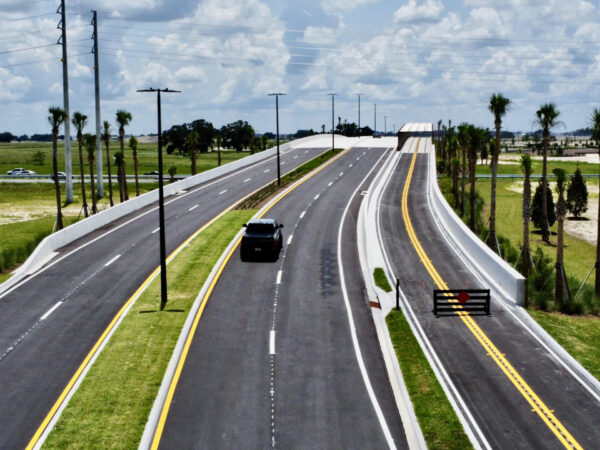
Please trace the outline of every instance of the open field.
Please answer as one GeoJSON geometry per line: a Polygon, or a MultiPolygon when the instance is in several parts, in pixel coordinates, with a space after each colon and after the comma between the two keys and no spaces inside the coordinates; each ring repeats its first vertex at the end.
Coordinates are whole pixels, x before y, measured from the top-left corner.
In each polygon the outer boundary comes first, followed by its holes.
{"type": "MultiPolygon", "coordinates": [[[[30,142],[0,144],[0,174],[5,174],[9,170],[19,167],[23,167],[41,174],[48,175],[52,173],[52,143],[30,142]],[[32,156],[39,151],[43,152],[45,156],[43,165],[38,165],[32,161],[32,156]]],[[[157,155],[157,143],[138,143],[138,155],[139,175],[158,170],[157,155]]],[[[178,174],[191,174],[191,162],[188,156],[172,155],[166,154],[163,147],[163,166],[166,174],[168,167],[175,166],[178,174]]],[[[202,154],[198,153],[197,162],[197,171],[201,172],[217,166],[217,151],[202,154]]],[[[222,165],[249,155],[248,151],[238,152],[231,150],[222,150],[222,165]]],[[[80,175],[80,169],[77,142],[72,142],[72,154],[73,174],[80,175]]],[[[132,152],[125,141],[126,170],[128,174],[133,174],[133,167],[132,152]]],[[[65,171],[64,143],[58,142],[58,161],[59,171],[65,171]]],[[[111,155],[120,150],[120,145],[118,141],[110,141],[110,148],[111,155]]],[[[105,146],[103,146],[104,173],[107,174],[105,146]]],[[[88,171],[86,155],[84,147],[84,171],[88,171]]],[[[111,161],[111,169],[114,176],[116,172],[113,161],[111,161]]]]}

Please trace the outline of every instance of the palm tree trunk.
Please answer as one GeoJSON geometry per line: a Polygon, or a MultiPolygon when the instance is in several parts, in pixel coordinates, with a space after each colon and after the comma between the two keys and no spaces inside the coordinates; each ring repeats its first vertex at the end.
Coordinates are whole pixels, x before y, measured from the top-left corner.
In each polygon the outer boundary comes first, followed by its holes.
{"type": "Polygon", "coordinates": [[[492,174],[491,185],[490,219],[490,230],[488,242],[489,246],[499,252],[499,248],[497,248],[496,223],[496,196],[497,176],[497,172],[500,143],[500,130],[501,124],[496,121],[496,140],[492,157],[491,176],[492,174]]]}
{"type": "Polygon", "coordinates": [[[80,131],[77,136],[79,151],[80,173],[80,178],[82,193],[82,204],[84,212],[84,217],[87,218],[88,216],[88,207],[86,199],[86,195],[84,179],[84,165],[83,161],[82,142],[82,136],[80,131]]]}
{"type": "Polygon", "coordinates": [[[470,189],[470,228],[475,234],[477,231],[477,224],[475,210],[475,202],[476,198],[475,181],[476,159],[477,157],[475,153],[474,157],[470,154],[469,161],[469,167],[470,189]]]}
{"type": "Polygon", "coordinates": [[[557,252],[556,263],[555,295],[556,301],[560,310],[562,310],[563,303],[564,299],[563,292],[564,288],[563,283],[564,272],[563,259],[563,228],[564,218],[559,215],[558,220],[557,252]]]}
{"type": "Polygon", "coordinates": [[[547,142],[546,135],[547,131],[544,129],[543,156],[542,186],[542,238],[545,242],[549,243],[550,237],[550,233],[548,220],[547,201],[547,188],[548,190],[547,181],[547,142]]]}
{"type": "MultiPolygon", "coordinates": [[[[124,165],[118,169],[121,171],[121,180],[122,184],[121,188],[123,197],[121,200],[121,202],[129,200],[127,185],[126,180],[126,176],[125,165],[124,165]]],[[[119,131],[120,145],[120,149],[123,155],[123,159],[125,157],[124,146],[124,128],[120,128],[119,131]]]]}
{"type": "Polygon", "coordinates": [[[110,207],[114,206],[113,196],[112,181],[111,167],[110,160],[109,139],[110,138],[105,138],[106,153],[107,161],[108,182],[109,186],[109,199],[110,207]]]}
{"type": "Polygon", "coordinates": [[[528,281],[530,266],[529,230],[530,207],[531,191],[529,175],[526,173],[523,195],[523,241],[522,264],[522,273],[525,279],[524,288],[524,307],[528,308],[528,281]]]}
{"type": "Polygon", "coordinates": [[[56,222],[58,230],[62,229],[63,225],[61,207],[60,189],[58,177],[58,165],[57,150],[58,130],[53,131],[53,168],[55,191],[56,195],[57,209],[57,218],[56,222]]]}
{"type": "Polygon", "coordinates": [[[464,218],[465,212],[465,189],[466,167],[466,149],[462,147],[462,166],[461,187],[461,191],[460,210],[461,218],[464,218]]]}
{"type": "MultiPolygon", "coordinates": [[[[597,243],[596,247],[595,280],[595,293],[596,297],[600,298],[600,195],[599,198],[597,228],[597,243]]],[[[600,146],[599,148],[599,158],[600,156],[600,146]]]]}
{"type": "Polygon", "coordinates": [[[97,201],[95,188],[94,171],[94,161],[89,159],[90,177],[91,186],[92,198],[92,214],[96,214],[98,212],[97,209],[97,201]]]}
{"type": "Polygon", "coordinates": [[[137,150],[134,149],[133,154],[134,169],[135,179],[136,196],[140,196],[139,186],[138,171],[138,167],[137,150]]]}

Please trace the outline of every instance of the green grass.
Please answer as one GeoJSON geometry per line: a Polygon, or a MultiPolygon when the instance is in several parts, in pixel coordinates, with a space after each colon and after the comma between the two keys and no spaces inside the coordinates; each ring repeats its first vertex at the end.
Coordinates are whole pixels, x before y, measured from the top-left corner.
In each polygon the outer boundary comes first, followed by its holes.
{"type": "MultiPolygon", "coordinates": [[[[4,174],[8,171],[18,167],[22,167],[33,170],[39,174],[49,175],[52,171],[52,143],[25,142],[21,143],[0,143],[0,174],[4,174]],[[42,151],[46,155],[43,166],[33,163],[31,158],[37,151],[42,151]]],[[[158,169],[157,156],[157,143],[140,143],[138,147],[138,174],[144,174],[158,169]]],[[[189,156],[171,155],[165,153],[163,147],[163,165],[165,169],[172,166],[177,167],[177,174],[191,174],[191,162],[189,156]]],[[[198,154],[197,161],[197,171],[201,172],[217,166],[217,151],[198,154]]],[[[222,150],[222,165],[250,155],[248,151],[238,152],[230,150],[222,150]]],[[[72,142],[72,165],[74,174],[79,175],[80,171],[78,147],[77,142],[72,142]]],[[[125,142],[125,148],[126,168],[127,174],[133,174],[133,168],[132,151],[125,142]]],[[[65,171],[64,144],[59,141],[58,148],[58,159],[59,171],[65,171]]],[[[111,141],[110,146],[111,155],[120,150],[120,145],[118,141],[111,141]]],[[[104,174],[107,173],[105,149],[103,145],[104,174]]],[[[84,148],[84,172],[88,170],[84,148]]],[[[117,174],[112,160],[111,167],[113,175],[117,174]]]]}
{"type": "MultiPolygon", "coordinates": [[[[570,174],[574,173],[577,167],[580,168],[583,174],[598,174],[598,165],[582,162],[572,161],[558,161],[549,159],[547,165],[547,173],[551,175],[554,168],[563,168],[570,174]]],[[[522,174],[521,168],[518,160],[514,160],[514,164],[498,164],[498,174],[522,174]]],[[[477,167],[477,174],[491,174],[491,166],[488,164],[481,164],[479,159],[477,167]]],[[[532,173],[541,175],[543,162],[540,160],[534,159],[532,162],[532,173]]],[[[491,158],[487,161],[491,162],[491,158]]]]}
{"type": "Polygon", "coordinates": [[[530,309],[527,311],[564,349],[576,359],[594,376],[600,380],[600,347],[598,344],[600,341],[600,319],[593,317],[569,316],[557,313],[551,313],[530,309]]]}
{"type": "MultiPolygon", "coordinates": [[[[515,247],[523,243],[522,233],[522,194],[511,190],[510,186],[516,181],[498,179],[497,184],[497,200],[496,229],[499,234],[509,239],[515,247]]],[[[564,238],[565,245],[564,254],[565,267],[567,274],[572,275],[583,281],[595,261],[595,246],[585,241],[565,233],[564,238]]],[[[533,224],[530,224],[530,245],[533,253],[538,246],[554,261],[556,257],[556,247],[548,245],[541,240],[541,235],[535,234],[533,224]]],[[[486,203],[486,211],[489,206],[491,195],[491,180],[477,180],[477,189],[486,203]]],[[[598,180],[590,179],[586,180],[587,186],[598,185],[598,180]]],[[[598,201],[598,197],[590,195],[588,204],[598,201]]],[[[552,231],[556,232],[558,224],[553,224],[552,231]]],[[[593,285],[593,277],[589,277],[588,284],[593,285]]],[[[537,185],[537,181],[532,184],[532,192],[537,185]]],[[[484,221],[488,220],[489,212],[485,214],[484,221]]],[[[556,236],[551,240],[556,244],[556,236]]],[[[556,198],[556,193],[552,195],[556,198]]]]}
{"type": "Polygon", "coordinates": [[[429,364],[401,311],[392,310],[387,316],[386,320],[389,331],[408,391],[412,401],[418,421],[428,447],[432,449],[460,449],[473,448],[461,424],[429,364]]]}
{"type": "Polygon", "coordinates": [[[375,283],[377,286],[386,292],[391,292],[392,288],[389,283],[383,269],[377,266],[374,270],[373,275],[375,283]]]}
{"type": "Polygon", "coordinates": [[[213,266],[230,241],[239,230],[239,224],[245,222],[255,214],[255,210],[239,210],[229,212],[199,235],[168,265],[169,302],[164,312],[158,310],[160,302],[160,278],[156,279],[139,298],[89,372],[46,441],[44,448],[137,448],[146,422],[183,324],[196,296],[213,266]]]}

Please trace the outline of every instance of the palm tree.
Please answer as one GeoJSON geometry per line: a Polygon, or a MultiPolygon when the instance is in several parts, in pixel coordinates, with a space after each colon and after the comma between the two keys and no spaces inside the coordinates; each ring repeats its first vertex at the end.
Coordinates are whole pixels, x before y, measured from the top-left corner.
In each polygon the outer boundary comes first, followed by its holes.
{"type": "Polygon", "coordinates": [[[476,168],[477,156],[481,146],[484,141],[484,130],[473,125],[469,125],[468,129],[469,141],[468,151],[469,155],[469,169],[470,191],[470,214],[469,227],[475,234],[477,231],[477,224],[475,208],[476,198],[476,168]]]}
{"type": "MultiPolygon", "coordinates": [[[[440,133],[440,129],[442,124],[442,120],[440,118],[437,123],[437,147],[439,147],[440,141],[440,137],[441,137],[440,133]]],[[[437,149],[440,150],[442,149],[437,149]]]]}
{"type": "Polygon", "coordinates": [[[58,180],[58,169],[57,146],[59,126],[69,119],[65,111],[59,107],[50,107],[48,121],[52,127],[53,143],[53,175],[56,195],[57,207],[57,218],[56,223],[59,230],[63,228],[62,214],[61,209],[60,188],[58,180]]]}
{"type": "Polygon", "coordinates": [[[119,187],[120,200],[121,204],[124,201],[125,197],[124,184],[126,184],[125,173],[125,163],[124,154],[122,151],[114,152],[115,165],[117,166],[117,179],[119,187]]]}
{"type": "Polygon", "coordinates": [[[511,101],[500,93],[496,93],[491,96],[488,106],[488,110],[494,115],[494,121],[496,134],[495,141],[495,147],[492,156],[491,175],[492,173],[491,186],[490,223],[490,230],[489,234],[488,245],[492,246],[496,246],[498,252],[500,253],[498,246],[496,231],[496,191],[497,171],[498,161],[500,150],[501,132],[502,118],[507,112],[511,101]]]}
{"type": "Polygon", "coordinates": [[[109,145],[110,143],[110,139],[111,135],[110,130],[110,125],[108,121],[104,121],[103,124],[104,131],[103,138],[105,143],[107,163],[107,167],[109,188],[109,201],[110,207],[114,206],[112,185],[111,162],[109,145]]]}
{"type": "Polygon", "coordinates": [[[458,209],[460,202],[458,184],[458,175],[460,171],[460,160],[457,158],[453,158],[451,162],[451,170],[453,186],[453,192],[455,200],[455,208],[458,209]]]}
{"type": "Polygon", "coordinates": [[[88,218],[88,208],[86,198],[86,194],[84,180],[84,169],[82,147],[83,147],[82,136],[82,131],[87,123],[87,116],[77,111],[73,113],[72,122],[77,131],[77,137],[79,153],[80,171],[80,177],[82,193],[82,199],[83,205],[84,217],[88,218]]]}
{"type": "Polygon", "coordinates": [[[221,164],[221,148],[223,140],[223,139],[220,133],[216,135],[216,143],[218,151],[218,166],[222,165],[221,164]]]}
{"type": "Polygon", "coordinates": [[[469,125],[467,123],[463,123],[458,126],[458,132],[457,136],[459,144],[462,154],[462,164],[461,185],[460,210],[461,218],[464,218],[465,212],[465,189],[466,167],[466,153],[469,143],[469,138],[468,129],[469,125]]]}
{"type": "Polygon", "coordinates": [[[190,154],[191,162],[191,172],[194,176],[197,172],[197,154],[199,139],[199,135],[196,130],[192,130],[188,137],[188,149],[190,154]]]}
{"type": "Polygon", "coordinates": [[[563,294],[566,290],[568,299],[568,286],[566,282],[566,276],[564,268],[564,219],[566,215],[566,204],[564,196],[566,184],[566,172],[564,169],[556,168],[552,171],[556,177],[558,198],[556,205],[556,213],[558,225],[557,236],[557,250],[556,263],[555,298],[560,310],[563,304],[563,294]]]}
{"type": "Polygon", "coordinates": [[[532,167],[532,162],[531,155],[525,153],[521,158],[521,167],[524,174],[523,201],[522,211],[523,225],[523,241],[522,258],[523,264],[522,269],[522,273],[525,279],[524,292],[524,307],[528,307],[528,281],[531,258],[529,244],[529,224],[531,215],[530,211],[531,195],[531,184],[530,180],[532,167]]]}
{"type": "Polygon", "coordinates": [[[540,106],[536,114],[536,118],[535,122],[542,130],[543,152],[542,188],[542,239],[549,244],[550,232],[548,222],[547,199],[546,192],[548,188],[547,183],[547,168],[548,146],[550,138],[550,129],[556,126],[560,123],[557,119],[560,114],[555,103],[548,103],[540,106]]]}
{"type": "Polygon", "coordinates": [[[138,161],[137,157],[138,139],[133,136],[131,136],[128,143],[130,148],[132,149],[132,156],[134,164],[135,183],[136,191],[136,196],[140,196],[139,191],[138,168],[138,161]]]}
{"type": "Polygon", "coordinates": [[[96,144],[97,140],[96,135],[86,133],[84,136],[84,141],[87,152],[90,174],[90,178],[92,198],[92,214],[97,214],[97,201],[95,188],[94,171],[94,167],[96,148],[96,144]]]}
{"type": "MultiPolygon", "coordinates": [[[[119,133],[120,149],[122,154],[123,160],[123,171],[125,170],[124,155],[125,157],[124,148],[124,141],[125,127],[129,124],[132,119],[132,114],[124,110],[118,110],[116,113],[116,120],[119,126],[119,133]]],[[[124,200],[129,200],[125,172],[123,172],[123,185],[122,185],[124,200]]]]}
{"type": "MultiPolygon", "coordinates": [[[[595,277],[595,295],[600,298],[600,196],[599,199],[598,217],[597,230],[597,235],[596,258],[595,266],[596,270],[595,277]]],[[[592,111],[591,122],[592,134],[592,138],[595,142],[598,147],[599,155],[600,158],[600,109],[596,108],[592,111]]]]}

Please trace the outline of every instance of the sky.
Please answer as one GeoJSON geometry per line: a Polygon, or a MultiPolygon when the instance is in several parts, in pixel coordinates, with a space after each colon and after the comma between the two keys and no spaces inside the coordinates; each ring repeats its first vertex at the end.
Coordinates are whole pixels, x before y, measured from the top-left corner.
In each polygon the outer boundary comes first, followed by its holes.
{"type": "MultiPolygon", "coordinates": [[[[557,132],[587,127],[592,110],[600,105],[600,4],[582,0],[401,0],[66,0],[70,112],[80,111],[89,116],[88,131],[94,132],[94,74],[92,48],[91,9],[98,10],[99,64],[102,120],[108,120],[116,131],[115,113],[119,108],[132,112],[133,119],[126,132],[137,134],[157,133],[156,95],[135,92],[150,87],[182,91],[162,96],[162,128],[203,118],[218,127],[239,119],[248,121],[258,133],[275,130],[275,100],[268,93],[286,93],[279,100],[280,132],[289,133],[302,129],[331,128],[331,95],[335,92],[335,121],[358,122],[358,93],[361,97],[361,126],[374,126],[374,103],[377,111],[377,129],[391,131],[408,122],[468,122],[493,129],[493,117],[487,109],[490,96],[498,91],[512,101],[502,127],[507,130],[529,132],[534,130],[535,111],[544,103],[556,103],[563,125],[557,132]]],[[[17,134],[50,133],[47,119],[49,106],[63,106],[63,90],[58,6],[59,0],[0,0],[0,130],[17,134]]]]}

